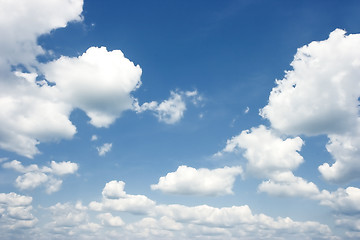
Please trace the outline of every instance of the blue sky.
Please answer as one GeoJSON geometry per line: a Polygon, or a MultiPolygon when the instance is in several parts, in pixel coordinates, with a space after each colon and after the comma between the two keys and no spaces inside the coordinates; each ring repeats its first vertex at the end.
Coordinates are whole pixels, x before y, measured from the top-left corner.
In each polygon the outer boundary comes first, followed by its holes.
{"type": "Polygon", "coordinates": [[[360,162],[360,120],[359,113],[360,81],[360,3],[356,1],[267,1],[263,0],[215,1],[153,1],[19,0],[0,3],[0,169],[0,232],[3,239],[212,239],[358,239],[360,235],[360,162]]]}

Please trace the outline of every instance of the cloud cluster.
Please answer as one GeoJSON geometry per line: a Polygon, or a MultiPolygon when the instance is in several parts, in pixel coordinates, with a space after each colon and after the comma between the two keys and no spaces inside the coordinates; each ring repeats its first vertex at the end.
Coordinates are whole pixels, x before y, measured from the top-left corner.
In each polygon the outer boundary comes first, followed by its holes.
{"type": "Polygon", "coordinates": [[[17,177],[15,181],[15,185],[21,190],[29,190],[34,189],[40,186],[44,186],[46,189],[46,193],[50,194],[54,192],[59,191],[63,181],[59,178],[65,175],[72,174],[76,173],[78,169],[78,165],[69,161],[65,162],[58,162],[52,161],[49,167],[45,166],[41,167],[35,164],[30,165],[26,167],[22,165],[22,163],[16,160],[11,161],[3,163],[3,168],[12,169],[23,174],[17,177]]]}
{"type": "Polygon", "coordinates": [[[117,181],[113,180],[115,181],[108,182],[105,186],[102,192],[102,201],[98,202],[94,201],[89,204],[90,209],[97,211],[101,211],[108,210],[112,211],[129,212],[137,214],[146,214],[155,206],[155,202],[143,195],[134,195],[128,194],[124,191],[125,183],[121,181],[117,181]]]}
{"type": "Polygon", "coordinates": [[[191,195],[208,195],[213,196],[220,195],[233,194],[232,190],[234,182],[236,177],[242,173],[242,167],[227,167],[211,170],[204,168],[196,169],[191,167],[185,166],[179,166],[177,170],[174,172],[169,173],[165,176],[160,178],[158,183],[151,185],[151,189],[155,190],[159,190],[163,192],[172,194],[191,195]]]}
{"type": "Polygon", "coordinates": [[[269,180],[262,182],[257,189],[261,192],[265,192],[271,195],[280,196],[301,196],[305,197],[320,193],[315,183],[309,182],[302,178],[294,176],[292,172],[298,168],[298,166],[304,162],[303,158],[299,153],[304,142],[300,137],[290,138],[284,139],[271,129],[269,129],[262,125],[255,127],[250,130],[244,130],[238,135],[228,140],[226,145],[222,151],[218,152],[215,156],[220,156],[224,153],[235,152],[240,151],[247,161],[246,174],[262,178],[268,178],[269,180]]]}
{"type": "Polygon", "coordinates": [[[360,34],[354,34],[347,35],[344,30],[337,29],[332,32],[327,40],[311,43],[303,47],[299,48],[291,64],[293,70],[287,71],[284,79],[276,81],[277,86],[271,91],[268,104],[260,112],[261,116],[269,120],[272,127],[286,134],[305,134],[310,136],[322,134],[326,134],[329,138],[327,148],[335,160],[334,164],[330,165],[326,163],[318,168],[326,180],[340,183],[358,178],[360,171],[360,165],[357,157],[360,149],[359,132],[360,125],[359,110],[360,84],[360,49],[356,47],[360,44],[360,34]]]}
{"type": "Polygon", "coordinates": [[[37,223],[38,219],[31,214],[32,208],[31,204],[32,202],[32,197],[20,195],[12,192],[10,193],[0,193],[0,230],[1,228],[3,233],[10,229],[12,230],[16,229],[31,228],[37,223]]]}
{"type": "Polygon", "coordinates": [[[37,62],[37,57],[42,54],[52,55],[50,51],[45,50],[37,44],[37,40],[40,35],[49,34],[54,29],[66,26],[68,22],[83,20],[81,15],[83,4],[83,0],[76,0],[62,1],[58,0],[50,1],[45,4],[38,0],[24,1],[4,1],[0,3],[0,30],[2,37],[0,41],[0,107],[3,113],[0,117],[0,148],[9,151],[31,158],[39,152],[37,145],[42,142],[72,138],[76,132],[76,128],[69,119],[71,112],[75,109],[82,109],[90,119],[89,123],[96,127],[109,127],[124,111],[129,110],[140,112],[147,110],[154,111],[159,121],[169,124],[177,123],[183,116],[186,106],[185,98],[190,99],[195,103],[200,99],[196,91],[190,92],[171,92],[170,98],[160,103],[155,102],[145,103],[140,107],[137,99],[131,94],[140,87],[142,69],[126,58],[120,50],[109,51],[104,47],[91,47],[84,53],[77,57],[71,57],[63,56],[50,62],[43,63],[37,62]]]}
{"type": "Polygon", "coordinates": [[[58,203],[54,205],[47,208],[48,212],[51,214],[50,221],[44,226],[44,230],[47,230],[47,232],[43,231],[41,232],[42,239],[54,238],[55,236],[59,236],[71,239],[75,236],[76,238],[83,239],[84,236],[91,236],[95,239],[101,237],[96,233],[103,227],[98,223],[92,222],[89,215],[87,206],[83,206],[81,202],[77,202],[76,204],[66,203],[58,203]]]}
{"type": "MultiPolygon", "coordinates": [[[[279,217],[275,218],[262,214],[254,214],[248,205],[218,208],[207,205],[188,206],[177,204],[158,204],[143,195],[131,195],[124,192],[125,182],[113,180],[107,183],[102,191],[102,202],[91,201],[87,207],[80,202],[74,203],[59,203],[46,208],[46,215],[50,214],[49,219],[41,231],[41,237],[28,230],[27,235],[29,239],[53,239],[60,236],[70,239],[114,239],[114,237],[125,239],[169,239],[173,240],[182,239],[210,239],[214,240],[227,239],[324,239],[336,239],[327,225],[309,221],[303,222],[295,221],[287,217],[279,217]],[[141,218],[134,221],[125,222],[119,215],[123,212],[135,214],[141,218]],[[94,216],[93,211],[100,212],[94,216]]],[[[0,194],[0,210],[2,206],[29,207],[27,211],[31,211],[32,198],[12,193],[8,194],[0,194]]],[[[22,217],[30,220],[38,221],[34,216],[23,213],[22,217]]],[[[18,216],[14,212],[13,217],[18,216]]]]}
{"type": "Polygon", "coordinates": [[[45,34],[56,28],[65,27],[69,21],[80,21],[83,4],[83,0],[62,1],[58,0],[43,2],[38,0],[22,1],[1,1],[0,6],[0,30],[2,37],[0,43],[0,106],[3,112],[0,117],[0,148],[26,156],[31,157],[39,152],[36,146],[40,141],[45,141],[71,138],[77,130],[69,121],[70,107],[50,94],[50,87],[46,86],[42,88],[38,87],[44,82],[37,82],[35,70],[38,63],[35,57],[47,52],[37,44],[37,39],[40,35],[45,34]],[[25,67],[28,71],[22,71],[20,65],[25,67]]]}
{"type": "MultiPolygon", "coordinates": [[[[129,195],[124,191],[125,183],[121,181],[114,180],[107,183],[103,189],[102,194],[103,202],[90,202],[89,207],[90,210],[101,212],[96,216],[105,231],[105,227],[112,227],[113,231],[107,231],[104,235],[110,239],[115,236],[127,239],[194,239],[198,238],[213,239],[237,239],[241,238],[248,239],[276,238],[283,239],[310,239],[314,238],[325,239],[330,239],[332,235],[331,231],[328,226],[315,222],[298,222],[288,218],[279,217],[275,219],[264,214],[253,214],[248,205],[219,208],[206,205],[190,206],[175,204],[170,205],[158,204],[143,195],[129,195]],[[127,224],[121,217],[112,215],[114,211],[119,213],[124,212],[146,215],[141,219],[127,224]]],[[[85,219],[81,214],[78,218],[85,219]]],[[[93,221],[88,219],[84,223],[93,221]]]]}

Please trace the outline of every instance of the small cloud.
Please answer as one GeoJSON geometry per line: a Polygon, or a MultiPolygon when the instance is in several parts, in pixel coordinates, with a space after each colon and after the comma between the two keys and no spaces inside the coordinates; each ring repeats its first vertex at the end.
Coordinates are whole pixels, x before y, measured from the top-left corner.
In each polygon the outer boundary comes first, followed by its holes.
{"type": "Polygon", "coordinates": [[[101,145],[103,146],[97,147],[97,149],[99,156],[105,156],[106,153],[110,151],[112,147],[112,143],[104,143],[106,144],[101,145]]]}
{"type": "Polygon", "coordinates": [[[92,135],[91,140],[91,141],[95,141],[98,140],[98,139],[97,135],[92,135]]]}
{"type": "Polygon", "coordinates": [[[249,112],[250,108],[248,107],[246,107],[245,111],[244,109],[244,114],[247,114],[249,112]]]}
{"type": "Polygon", "coordinates": [[[190,101],[193,105],[197,105],[204,100],[199,94],[197,90],[191,91],[180,91],[170,91],[170,97],[166,100],[165,100],[160,103],[156,101],[146,102],[140,105],[136,98],[133,104],[133,110],[137,112],[137,113],[141,113],[145,111],[152,111],[157,118],[158,118],[159,122],[163,122],[167,124],[174,124],[180,121],[183,117],[186,110],[187,102],[190,101]]]}

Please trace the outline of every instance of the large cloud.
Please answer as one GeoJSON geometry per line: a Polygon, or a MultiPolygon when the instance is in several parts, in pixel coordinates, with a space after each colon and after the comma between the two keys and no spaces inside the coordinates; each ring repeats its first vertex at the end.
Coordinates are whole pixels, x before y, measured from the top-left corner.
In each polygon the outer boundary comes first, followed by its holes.
{"type": "Polygon", "coordinates": [[[232,188],[235,181],[236,176],[242,173],[242,167],[227,167],[215,169],[211,170],[203,168],[197,169],[191,167],[185,166],[179,166],[175,172],[168,173],[165,177],[160,177],[158,184],[151,185],[151,189],[156,190],[160,190],[166,193],[188,195],[221,195],[232,194],[232,188]]]}
{"type": "Polygon", "coordinates": [[[72,137],[77,130],[68,119],[70,112],[70,106],[58,100],[49,93],[49,86],[44,86],[41,90],[35,82],[37,74],[33,73],[12,72],[12,68],[16,68],[20,64],[32,71],[37,64],[36,56],[46,52],[37,43],[37,39],[40,35],[48,33],[53,29],[66,26],[69,21],[80,21],[83,4],[83,0],[70,0],[66,1],[58,0],[47,1],[33,0],[22,0],[18,1],[0,1],[0,31],[1,35],[0,44],[0,107],[2,111],[0,118],[0,148],[30,157],[39,152],[36,146],[40,141],[46,141],[72,137]]]}
{"type": "Polygon", "coordinates": [[[350,131],[357,125],[358,113],[358,98],[360,95],[360,49],[357,47],[360,43],[360,35],[356,34],[345,36],[345,31],[338,29],[330,34],[329,39],[319,42],[313,42],[299,49],[298,50],[291,65],[293,70],[287,71],[284,79],[276,81],[277,85],[270,94],[268,105],[263,108],[261,112],[262,116],[270,120],[273,127],[285,133],[292,134],[306,134],[310,135],[323,134],[340,134],[346,131],[350,131]]]}
{"type": "Polygon", "coordinates": [[[141,83],[140,79],[142,71],[139,65],[136,65],[126,58],[120,50],[109,51],[104,47],[99,48],[95,47],[90,47],[82,56],[71,58],[63,56],[59,59],[41,66],[42,71],[48,81],[55,83],[63,101],[67,102],[75,108],[79,108],[85,111],[90,118],[90,123],[97,127],[107,127],[119,117],[123,111],[127,110],[132,108],[133,98],[130,93],[138,88],[141,83]]]}
{"type": "Polygon", "coordinates": [[[37,39],[40,35],[48,33],[53,29],[65,27],[69,21],[80,21],[83,4],[83,0],[53,0],[49,1],[35,0],[26,0],[12,1],[6,0],[0,2],[0,33],[2,37],[0,39],[0,65],[10,67],[6,64],[16,65],[20,63],[27,65],[35,63],[36,56],[45,52],[37,43],[37,39]]]}
{"type": "Polygon", "coordinates": [[[327,148],[334,158],[336,162],[330,166],[327,162],[318,169],[326,180],[341,183],[360,177],[360,166],[358,157],[360,148],[359,133],[360,125],[359,110],[360,84],[360,51],[358,47],[360,43],[360,34],[345,35],[345,31],[338,29],[332,32],[327,40],[311,43],[298,50],[292,63],[293,70],[287,71],[284,79],[276,81],[277,86],[271,91],[268,104],[260,112],[261,116],[270,120],[272,127],[286,134],[302,134],[311,135],[326,134],[330,138],[327,148]]]}
{"type": "MultiPolygon", "coordinates": [[[[63,139],[71,139],[76,132],[76,128],[69,119],[71,112],[75,109],[82,109],[90,119],[90,123],[96,127],[107,127],[111,124],[126,110],[133,110],[139,112],[137,99],[132,96],[132,92],[140,86],[141,68],[133,63],[119,50],[108,51],[105,47],[91,47],[84,53],[77,57],[68,57],[64,56],[50,62],[40,64],[36,58],[41,54],[51,54],[36,43],[40,35],[51,33],[53,29],[64,27],[71,21],[82,21],[82,14],[83,0],[53,0],[45,2],[38,0],[0,1],[0,31],[1,35],[0,44],[0,107],[2,111],[0,118],[0,148],[9,151],[31,158],[40,152],[37,147],[39,143],[47,141],[55,141],[63,139]]],[[[183,117],[186,106],[184,98],[199,99],[196,91],[179,94],[173,92],[170,98],[160,103],[153,102],[148,106],[156,104],[156,109],[152,107],[145,110],[153,110],[160,121],[170,124],[176,123],[183,117]]],[[[142,112],[148,104],[144,103],[142,112]]]]}

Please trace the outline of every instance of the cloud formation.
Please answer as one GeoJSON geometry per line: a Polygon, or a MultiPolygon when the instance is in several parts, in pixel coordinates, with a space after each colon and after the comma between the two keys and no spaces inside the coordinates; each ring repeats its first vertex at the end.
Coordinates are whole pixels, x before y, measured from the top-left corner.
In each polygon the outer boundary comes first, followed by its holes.
{"type": "Polygon", "coordinates": [[[220,195],[233,194],[232,190],[234,182],[236,177],[242,173],[242,167],[227,167],[210,170],[210,169],[203,168],[197,169],[183,165],[178,167],[178,169],[174,172],[169,173],[165,176],[160,178],[158,183],[151,185],[151,190],[159,190],[165,193],[185,195],[206,195],[215,196],[220,195]]]}
{"type": "Polygon", "coordinates": [[[121,181],[114,180],[107,183],[104,188],[102,192],[102,201],[98,202],[94,201],[89,204],[90,209],[97,211],[102,211],[107,210],[116,211],[129,212],[137,214],[145,214],[149,212],[155,206],[155,202],[143,195],[132,195],[128,194],[124,191],[125,183],[121,181]]]}
{"type": "Polygon", "coordinates": [[[262,125],[255,127],[250,130],[244,130],[238,135],[228,140],[223,150],[216,154],[219,156],[227,152],[233,152],[241,150],[244,150],[243,155],[247,161],[247,166],[246,171],[249,173],[259,177],[271,177],[277,174],[277,173],[295,169],[304,161],[302,156],[299,153],[304,142],[300,137],[290,138],[283,139],[270,129],[269,129],[262,125]]]}
{"type": "Polygon", "coordinates": [[[78,165],[69,161],[65,162],[60,162],[58,163],[54,161],[51,162],[50,167],[45,166],[40,168],[35,164],[30,165],[26,167],[22,165],[22,163],[16,160],[11,161],[3,163],[3,168],[11,169],[24,174],[17,177],[15,181],[15,186],[22,190],[31,190],[43,185],[45,187],[48,194],[59,191],[62,185],[62,181],[59,177],[70,174],[76,173],[78,169],[78,165]]]}
{"type": "MultiPolygon", "coordinates": [[[[83,110],[90,119],[89,123],[96,127],[108,127],[116,121],[125,110],[140,111],[134,108],[134,103],[139,101],[131,95],[141,86],[141,68],[126,58],[120,50],[109,51],[104,47],[91,47],[84,53],[77,57],[71,57],[63,56],[50,62],[41,63],[37,60],[38,56],[46,54],[52,57],[51,52],[44,49],[37,43],[38,37],[45,34],[51,34],[52,30],[66,26],[69,22],[82,21],[82,14],[83,0],[60,1],[56,0],[43,3],[38,0],[22,1],[4,1],[0,3],[0,30],[2,37],[0,41],[0,107],[2,111],[0,118],[0,148],[9,151],[31,158],[40,153],[37,147],[41,142],[56,141],[64,139],[71,139],[77,132],[76,127],[69,119],[72,111],[78,109],[83,110]]],[[[169,124],[177,122],[182,118],[186,107],[184,96],[195,101],[200,99],[196,91],[179,94],[172,91],[170,98],[160,103],[154,102],[142,104],[142,109],[153,110],[159,121],[169,124]]]]}
{"type": "Polygon", "coordinates": [[[20,195],[12,192],[10,193],[0,193],[0,228],[4,234],[6,232],[10,229],[11,230],[28,228],[32,228],[39,220],[31,214],[32,208],[31,204],[32,202],[32,197],[28,196],[20,195]]]}
{"type": "Polygon", "coordinates": [[[131,109],[134,100],[130,93],[136,90],[141,84],[140,78],[142,73],[141,67],[128,60],[120,50],[107,51],[106,47],[91,47],[81,56],[72,58],[64,56],[54,61],[41,65],[41,70],[48,81],[55,83],[63,101],[75,108],[81,109],[88,115],[91,124],[97,127],[107,127],[111,124],[120,116],[123,111],[131,109]]]}
{"type": "Polygon", "coordinates": [[[284,79],[276,81],[277,86],[271,90],[268,104],[260,112],[262,117],[270,120],[272,127],[283,133],[292,135],[305,134],[310,136],[324,134],[330,138],[326,148],[336,161],[332,165],[325,163],[318,168],[325,180],[339,183],[353,180],[360,176],[360,165],[358,159],[360,145],[359,134],[360,125],[359,110],[360,84],[359,80],[360,74],[360,51],[357,47],[360,43],[360,34],[354,34],[346,35],[345,30],[335,29],[325,41],[314,42],[299,48],[291,64],[293,70],[287,71],[284,79]]]}
{"type": "Polygon", "coordinates": [[[186,101],[189,100],[195,105],[199,104],[202,100],[202,98],[199,94],[197,90],[192,91],[185,91],[187,92],[179,91],[171,91],[169,99],[163,101],[163,102],[159,103],[155,101],[150,102],[146,102],[140,105],[137,100],[134,103],[133,108],[137,113],[141,113],[145,111],[152,111],[159,121],[168,124],[173,124],[179,122],[183,118],[186,107],[186,101]]]}
{"type": "Polygon", "coordinates": [[[110,151],[111,151],[112,145],[112,143],[105,143],[101,146],[97,147],[97,149],[99,156],[105,156],[106,153],[110,151]]]}

